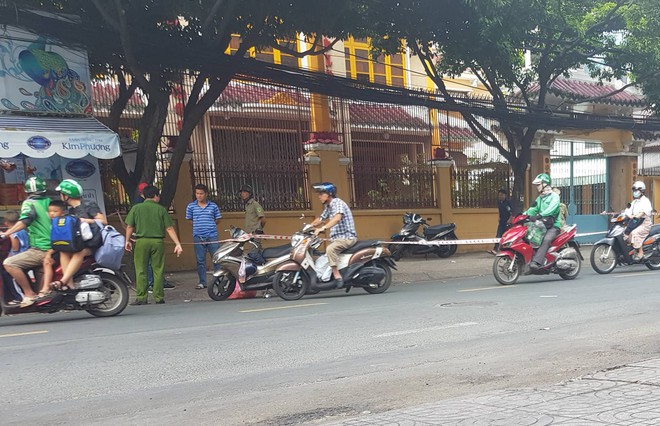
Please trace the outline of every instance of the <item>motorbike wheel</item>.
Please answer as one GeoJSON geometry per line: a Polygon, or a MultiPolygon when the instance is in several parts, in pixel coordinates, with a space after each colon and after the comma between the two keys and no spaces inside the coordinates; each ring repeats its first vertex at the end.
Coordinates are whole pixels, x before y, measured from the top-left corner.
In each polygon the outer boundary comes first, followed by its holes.
{"type": "MultiPolygon", "coordinates": [[[[436,253],[438,257],[443,258],[448,258],[455,254],[457,250],[457,244],[451,245],[442,245],[438,246],[436,253]]],[[[457,237],[453,232],[442,239],[446,241],[457,240],[457,237]]]]}
{"type": "Polygon", "coordinates": [[[660,270],[660,255],[656,255],[658,256],[650,257],[648,260],[645,264],[646,267],[651,270],[660,270]]]}
{"type": "Polygon", "coordinates": [[[297,274],[293,271],[284,271],[282,272],[277,272],[273,279],[273,288],[277,295],[284,300],[291,301],[299,300],[308,292],[309,282],[307,278],[302,272],[297,274]],[[297,275],[298,279],[294,279],[297,275]]]}
{"type": "Polygon", "coordinates": [[[98,291],[106,292],[107,300],[103,303],[88,309],[87,312],[92,315],[98,317],[110,317],[120,314],[126,307],[129,301],[129,291],[127,286],[121,278],[110,274],[102,273],[101,275],[102,284],[98,291]]]}
{"type": "Polygon", "coordinates": [[[378,262],[372,266],[382,269],[385,275],[382,281],[372,284],[377,284],[377,287],[372,287],[368,286],[363,288],[367,293],[372,294],[380,294],[385,292],[390,286],[392,282],[392,272],[390,266],[384,263],[378,262]]]}
{"type": "Polygon", "coordinates": [[[597,244],[592,249],[590,257],[590,262],[593,269],[600,274],[608,274],[614,270],[617,264],[617,256],[614,248],[606,244],[597,244]]]}
{"type": "Polygon", "coordinates": [[[493,265],[493,273],[496,280],[502,285],[510,285],[515,284],[521,275],[522,263],[517,255],[512,259],[507,256],[496,256],[493,265]],[[513,262],[513,266],[511,272],[509,269],[511,266],[513,262]]]}
{"type": "Polygon", "coordinates": [[[215,279],[212,284],[208,286],[207,291],[208,295],[212,300],[217,301],[223,301],[227,299],[234,291],[236,284],[236,279],[230,274],[223,274],[215,279]]]}
{"type": "Polygon", "coordinates": [[[405,248],[405,245],[401,244],[391,244],[387,246],[390,252],[392,257],[395,261],[399,261],[403,256],[405,248]]]}
{"type": "Polygon", "coordinates": [[[565,272],[559,273],[560,277],[565,280],[572,280],[576,278],[579,274],[581,270],[582,263],[581,259],[578,255],[576,258],[577,264],[576,268],[573,269],[568,272],[565,272]]]}

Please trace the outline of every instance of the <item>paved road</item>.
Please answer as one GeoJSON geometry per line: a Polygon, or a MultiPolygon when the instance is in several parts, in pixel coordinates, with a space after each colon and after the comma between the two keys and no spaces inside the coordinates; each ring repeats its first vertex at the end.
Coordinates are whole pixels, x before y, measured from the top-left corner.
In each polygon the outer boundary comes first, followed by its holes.
{"type": "Polygon", "coordinates": [[[217,303],[206,302],[130,308],[118,318],[94,319],[81,312],[0,318],[0,350],[3,384],[0,394],[0,416],[3,424],[241,424],[264,424],[331,423],[343,419],[371,419],[368,415],[487,392],[524,387],[542,387],[617,365],[632,363],[658,356],[658,275],[643,268],[620,269],[608,276],[597,276],[586,267],[582,276],[573,282],[541,277],[525,277],[516,287],[495,286],[491,277],[462,278],[439,283],[423,283],[395,286],[384,295],[330,293],[291,303],[272,298],[217,303]]]}

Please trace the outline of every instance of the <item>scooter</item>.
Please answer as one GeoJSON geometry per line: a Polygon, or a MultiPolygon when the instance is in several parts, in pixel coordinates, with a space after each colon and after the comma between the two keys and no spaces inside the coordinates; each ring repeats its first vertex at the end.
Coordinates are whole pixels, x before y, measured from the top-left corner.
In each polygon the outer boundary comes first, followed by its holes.
{"type": "MultiPolygon", "coordinates": [[[[290,301],[298,300],[306,294],[337,289],[337,282],[330,273],[327,280],[322,279],[323,274],[330,266],[317,264],[316,257],[320,254],[317,250],[323,241],[314,234],[314,228],[310,225],[305,225],[301,231],[294,233],[291,244],[292,248],[290,260],[278,268],[277,272],[273,280],[273,289],[282,299],[290,301]]],[[[340,254],[338,266],[343,280],[345,291],[349,292],[352,287],[362,287],[367,293],[374,294],[384,293],[390,286],[392,281],[392,269],[397,269],[389,250],[380,246],[380,242],[374,240],[360,241],[340,254]]]]}
{"type": "Polygon", "coordinates": [[[526,224],[531,221],[527,215],[519,215],[513,219],[511,227],[503,235],[500,240],[499,251],[496,255],[493,267],[493,273],[496,280],[503,285],[510,285],[515,283],[523,273],[537,275],[557,274],[565,280],[571,280],[576,278],[580,271],[583,258],[579,249],[579,243],[573,239],[577,230],[576,225],[563,229],[559,235],[553,240],[545,256],[546,263],[540,269],[530,269],[529,266],[536,249],[531,245],[526,236],[528,230],[526,224]]]}
{"type": "MultiPolygon", "coordinates": [[[[430,226],[425,219],[420,214],[407,212],[403,216],[403,226],[399,233],[392,235],[391,241],[414,242],[421,242],[444,240],[456,240],[458,239],[455,233],[456,225],[453,223],[430,226]],[[423,226],[423,235],[419,235],[417,232],[420,226],[423,226]]],[[[457,252],[457,244],[447,245],[431,245],[421,244],[417,245],[403,244],[391,244],[388,248],[392,254],[393,259],[397,261],[401,259],[405,254],[419,255],[424,254],[435,254],[441,258],[448,258],[457,252]]]]}
{"type": "Polygon", "coordinates": [[[624,232],[629,221],[626,215],[622,213],[611,219],[611,226],[606,236],[594,244],[591,253],[590,260],[592,268],[599,274],[607,274],[613,271],[617,265],[624,265],[643,264],[651,270],[660,270],[660,224],[653,225],[642,246],[644,254],[641,260],[635,260],[633,256],[635,252],[631,245],[624,240],[624,232]]]}
{"type": "Polygon", "coordinates": [[[245,244],[253,244],[251,235],[239,228],[232,227],[229,231],[232,238],[224,242],[216,251],[213,256],[213,264],[220,266],[214,274],[215,279],[212,284],[208,286],[208,296],[215,301],[224,301],[234,292],[237,283],[242,291],[268,290],[272,285],[272,280],[277,268],[289,260],[291,248],[289,244],[264,249],[256,256],[244,255],[245,244]]]}
{"type": "MultiPolygon", "coordinates": [[[[4,281],[0,287],[0,312],[9,315],[28,313],[52,313],[63,310],[84,310],[95,317],[110,317],[120,314],[128,304],[131,279],[122,271],[109,269],[95,264],[94,257],[90,256],[85,258],[80,269],[74,276],[74,288],[66,290],[53,290],[50,297],[23,308],[17,303],[7,300],[9,295],[4,292],[4,281]]],[[[42,275],[41,270],[34,271],[35,280],[31,284],[35,292],[41,287],[42,275]]],[[[54,271],[54,279],[62,279],[62,269],[56,265],[54,271]]]]}

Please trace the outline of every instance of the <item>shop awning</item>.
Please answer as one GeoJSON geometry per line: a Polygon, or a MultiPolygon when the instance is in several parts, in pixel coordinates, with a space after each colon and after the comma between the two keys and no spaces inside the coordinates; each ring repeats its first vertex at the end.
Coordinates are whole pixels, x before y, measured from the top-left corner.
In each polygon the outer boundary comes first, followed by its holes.
{"type": "Polygon", "coordinates": [[[93,117],[79,117],[73,118],[15,115],[0,115],[0,157],[5,158],[13,157],[22,154],[35,158],[47,158],[56,154],[66,158],[80,158],[90,155],[100,159],[111,159],[121,155],[118,135],[93,117]]]}

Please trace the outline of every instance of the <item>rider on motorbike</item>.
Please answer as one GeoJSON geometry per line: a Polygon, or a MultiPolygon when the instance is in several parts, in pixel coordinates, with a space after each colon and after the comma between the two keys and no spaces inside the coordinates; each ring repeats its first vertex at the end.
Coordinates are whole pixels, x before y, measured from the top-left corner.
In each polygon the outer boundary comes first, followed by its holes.
{"type": "Polygon", "coordinates": [[[534,205],[524,213],[529,216],[531,221],[541,220],[547,229],[542,242],[531,261],[529,269],[536,270],[542,267],[545,263],[545,255],[553,240],[559,235],[561,227],[560,208],[560,197],[553,190],[551,186],[551,179],[548,174],[542,173],[533,180],[532,184],[536,186],[539,195],[534,205]]]}
{"type": "Polygon", "coordinates": [[[636,252],[632,259],[637,260],[642,259],[644,255],[643,250],[643,242],[648,235],[652,225],[651,215],[652,211],[652,206],[650,201],[645,195],[646,185],[641,181],[636,181],[633,185],[632,189],[633,193],[633,200],[630,208],[626,210],[626,214],[634,223],[634,225],[631,224],[626,230],[625,238],[630,241],[636,252]]]}
{"type": "Polygon", "coordinates": [[[324,182],[313,185],[313,189],[318,193],[319,199],[325,207],[320,217],[314,220],[311,225],[317,228],[314,233],[317,235],[327,229],[331,229],[330,234],[331,243],[327,246],[326,251],[328,258],[328,262],[332,269],[333,276],[336,281],[336,288],[342,288],[344,284],[340,273],[337,266],[339,253],[353,246],[357,241],[357,235],[351,210],[344,201],[336,197],[336,189],[335,185],[329,182],[324,182]]]}

